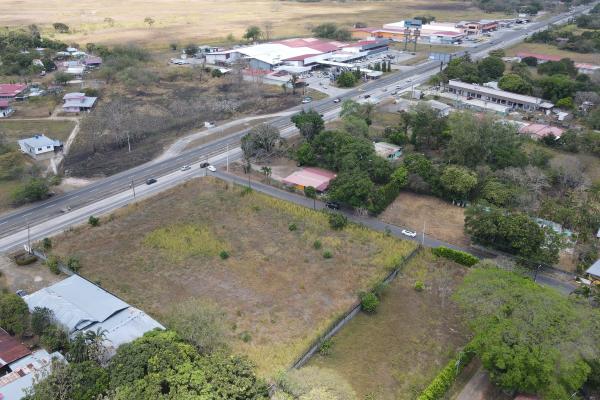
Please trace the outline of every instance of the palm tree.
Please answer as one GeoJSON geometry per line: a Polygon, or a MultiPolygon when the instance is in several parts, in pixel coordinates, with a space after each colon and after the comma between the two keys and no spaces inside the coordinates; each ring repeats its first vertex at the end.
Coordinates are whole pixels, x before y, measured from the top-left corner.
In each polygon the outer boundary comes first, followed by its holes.
{"type": "Polygon", "coordinates": [[[295,95],[296,93],[296,86],[299,80],[299,79],[298,75],[294,74],[292,74],[290,79],[289,82],[292,86],[292,94],[295,95]]]}
{"type": "Polygon", "coordinates": [[[264,166],[261,168],[261,172],[266,176],[270,183],[270,178],[272,174],[272,168],[270,167],[264,166]]]}

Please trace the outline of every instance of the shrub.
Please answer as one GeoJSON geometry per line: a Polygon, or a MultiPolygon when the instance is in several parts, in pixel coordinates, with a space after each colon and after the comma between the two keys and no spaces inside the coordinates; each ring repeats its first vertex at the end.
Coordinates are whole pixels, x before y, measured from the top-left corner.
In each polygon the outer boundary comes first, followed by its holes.
{"type": "Polygon", "coordinates": [[[96,227],[100,225],[100,220],[99,218],[92,215],[92,216],[89,217],[88,222],[92,227],[96,227]]]}
{"type": "Polygon", "coordinates": [[[424,283],[422,281],[418,280],[417,280],[414,285],[414,289],[419,292],[423,291],[424,289],[424,283]]]}
{"type": "Polygon", "coordinates": [[[342,230],[348,223],[347,217],[339,213],[330,213],[328,218],[330,227],[335,230],[342,230]]]}
{"type": "Polygon", "coordinates": [[[291,231],[296,231],[297,229],[297,225],[295,223],[291,223],[288,225],[288,229],[291,231]]]}
{"type": "Polygon", "coordinates": [[[330,259],[334,256],[333,255],[330,250],[325,250],[323,253],[323,257],[326,259],[330,259]]]}
{"type": "Polygon", "coordinates": [[[21,297],[13,293],[4,293],[0,295],[0,326],[10,334],[16,335],[20,335],[24,332],[28,325],[29,319],[29,311],[26,303],[21,297]]]}
{"type": "Polygon", "coordinates": [[[251,341],[252,338],[251,335],[248,331],[245,331],[240,334],[240,338],[243,342],[247,343],[251,341]]]}
{"type": "Polygon", "coordinates": [[[419,396],[416,400],[435,400],[442,399],[455,380],[458,375],[462,370],[469,363],[473,356],[473,353],[469,351],[462,351],[457,356],[450,360],[442,370],[438,374],[424,391],[419,396]]]}
{"type": "Polygon", "coordinates": [[[49,190],[48,184],[42,179],[34,178],[27,182],[18,186],[14,190],[11,194],[12,205],[19,205],[44,199],[48,196],[49,190]]]}
{"type": "Polygon", "coordinates": [[[60,274],[60,270],[59,265],[60,260],[55,256],[50,256],[45,262],[51,272],[57,275],[60,274]]]}
{"type": "Polygon", "coordinates": [[[317,250],[321,249],[322,248],[322,244],[320,240],[315,240],[313,243],[313,248],[317,250]]]}
{"type": "Polygon", "coordinates": [[[323,356],[327,356],[331,354],[331,350],[333,345],[333,343],[332,339],[327,339],[322,342],[320,347],[319,348],[319,354],[323,356]]]}
{"type": "Polygon", "coordinates": [[[211,72],[211,76],[217,78],[221,77],[224,74],[218,69],[213,69],[211,72]]]}
{"type": "Polygon", "coordinates": [[[474,265],[479,262],[478,258],[468,253],[461,251],[452,249],[445,247],[438,247],[432,249],[432,253],[439,257],[443,257],[449,259],[458,263],[469,267],[474,265]]]}
{"type": "Polygon", "coordinates": [[[65,349],[68,345],[69,341],[67,332],[58,326],[54,325],[50,325],[46,330],[46,331],[40,338],[40,344],[49,352],[60,351],[65,349]]]}
{"type": "Polygon", "coordinates": [[[46,237],[42,239],[42,246],[45,251],[48,251],[52,249],[52,242],[50,238],[46,237]]]}
{"type": "Polygon", "coordinates": [[[223,260],[224,260],[228,259],[230,255],[229,254],[226,250],[223,250],[219,253],[219,257],[223,260]]]}
{"type": "Polygon", "coordinates": [[[28,265],[33,263],[37,261],[37,257],[33,254],[31,254],[26,252],[21,254],[16,255],[14,259],[16,264],[20,266],[28,265]]]}
{"type": "Polygon", "coordinates": [[[362,310],[368,313],[373,313],[377,310],[376,309],[380,302],[379,300],[375,294],[371,292],[366,292],[368,293],[362,293],[360,296],[361,306],[362,310]]]}
{"type": "Polygon", "coordinates": [[[66,266],[72,271],[76,273],[78,273],[81,268],[81,264],[79,259],[76,257],[69,257],[69,259],[67,261],[66,266]]]}

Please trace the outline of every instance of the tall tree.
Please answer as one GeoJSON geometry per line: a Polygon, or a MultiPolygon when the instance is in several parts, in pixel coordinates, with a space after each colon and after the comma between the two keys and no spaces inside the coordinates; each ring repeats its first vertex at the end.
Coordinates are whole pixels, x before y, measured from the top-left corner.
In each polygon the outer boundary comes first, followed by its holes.
{"type": "Polygon", "coordinates": [[[244,35],[243,36],[244,39],[251,41],[259,41],[262,36],[263,35],[261,30],[260,27],[254,25],[249,27],[248,27],[244,35]]]}
{"type": "Polygon", "coordinates": [[[302,135],[306,140],[311,141],[318,134],[323,130],[325,125],[323,119],[319,113],[313,110],[307,111],[302,111],[299,113],[292,116],[291,120],[299,130],[302,135]]]}

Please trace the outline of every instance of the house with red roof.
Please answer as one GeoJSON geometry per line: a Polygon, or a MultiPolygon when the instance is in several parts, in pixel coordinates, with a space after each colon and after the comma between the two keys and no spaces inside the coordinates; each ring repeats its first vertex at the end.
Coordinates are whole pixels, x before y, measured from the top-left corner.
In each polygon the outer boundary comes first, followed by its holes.
{"type": "Polygon", "coordinates": [[[2,371],[11,363],[22,358],[31,354],[31,351],[16,338],[7,333],[4,329],[0,328],[0,371],[2,371]]]}
{"type": "Polygon", "coordinates": [[[22,84],[16,83],[18,84],[0,84],[0,99],[13,99],[18,96],[22,94],[27,88],[27,84],[22,84]]]}
{"type": "Polygon", "coordinates": [[[6,99],[0,99],[0,118],[8,117],[13,111],[12,107],[10,105],[9,101],[6,99]]]}
{"type": "Polygon", "coordinates": [[[525,58],[534,58],[539,62],[537,63],[541,63],[549,61],[560,61],[563,57],[551,55],[547,55],[538,53],[528,52],[517,52],[516,56],[520,62],[521,61],[525,58]]]}
{"type": "Polygon", "coordinates": [[[536,123],[523,126],[519,129],[519,133],[525,134],[534,139],[538,140],[551,135],[556,138],[560,138],[564,132],[564,129],[556,127],[543,124],[538,124],[536,123]]]}
{"type": "Polygon", "coordinates": [[[318,192],[322,192],[326,190],[330,184],[331,180],[335,179],[337,175],[333,172],[319,168],[309,167],[296,171],[282,180],[284,184],[295,187],[300,190],[304,190],[305,187],[314,187],[318,192]]]}

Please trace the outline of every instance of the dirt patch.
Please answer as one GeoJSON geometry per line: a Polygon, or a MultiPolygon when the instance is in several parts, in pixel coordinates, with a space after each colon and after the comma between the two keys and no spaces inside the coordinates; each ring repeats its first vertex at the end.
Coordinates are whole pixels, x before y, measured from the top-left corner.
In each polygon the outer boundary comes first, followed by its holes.
{"type": "Polygon", "coordinates": [[[449,243],[464,247],[469,245],[470,241],[464,232],[464,209],[451,204],[432,196],[422,195],[409,192],[402,192],[394,202],[381,214],[380,219],[384,221],[395,225],[402,226],[418,231],[423,231],[423,226],[425,226],[425,233],[430,236],[449,243]]]}
{"type": "Polygon", "coordinates": [[[428,251],[424,251],[410,262],[399,277],[387,289],[375,315],[360,314],[339,332],[333,339],[331,354],[314,358],[309,364],[335,370],[350,382],[361,399],[370,394],[377,400],[393,400],[414,399],[449,360],[457,349],[468,341],[466,328],[461,324],[461,318],[456,306],[450,299],[453,288],[461,281],[466,272],[465,268],[443,259],[438,259],[428,251]],[[425,284],[425,290],[418,292],[413,288],[417,279],[425,284]]]}
{"type": "Polygon", "coordinates": [[[326,215],[310,210],[210,178],[201,178],[180,186],[104,218],[99,227],[81,226],[54,239],[54,253],[63,256],[77,256],[81,261],[83,275],[151,314],[160,321],[164,321],[175,304],[190,298],[215,301],[227,314],[231,327],[229,337],[234,350],[248,354],[258,365],[260,372],[268,375],[288,366],[329,322],[347,309],[357,299],[357,293],[373,284],[414,247],[414,243],[401,241],[352,225],[341,231],[330,231],[326,215]],[[324,251],[330,251],[332,258],[324,258],[324,251]],[[199,237],[212,238],[203,242],[199,237]]]}
{"type": "Polygon", "coordinates": [[[28,265],[22,266],[17,265],[13,260],[11,256],[0,254],[0,271],[5,280],[7,288],[12,292],[19,290],[24,290],[28,293],[34,292],[40,289],[53,284],[65,278],[65,275],[58,275],[54,274],[39,260],[34,263],[28,265]]]}

